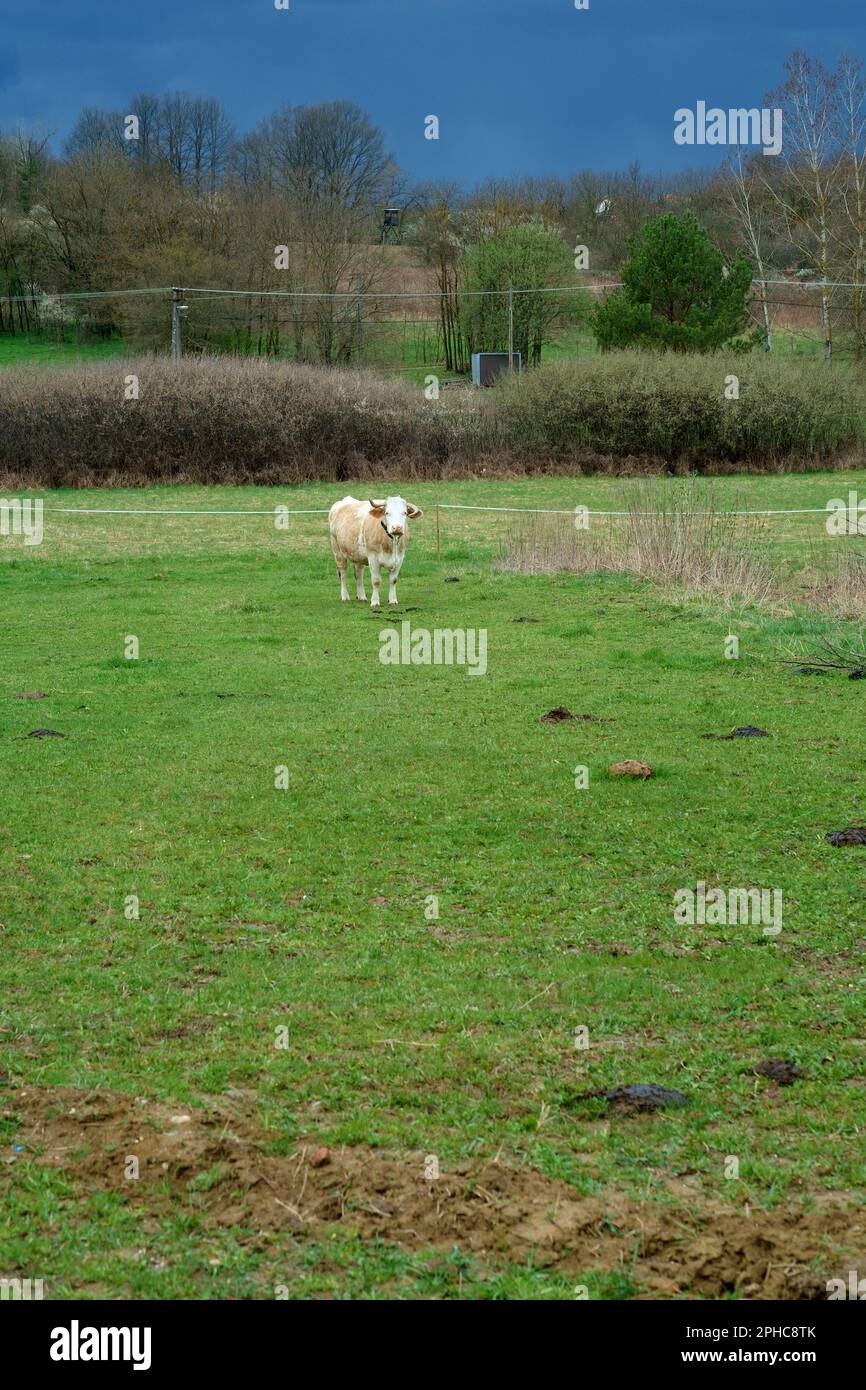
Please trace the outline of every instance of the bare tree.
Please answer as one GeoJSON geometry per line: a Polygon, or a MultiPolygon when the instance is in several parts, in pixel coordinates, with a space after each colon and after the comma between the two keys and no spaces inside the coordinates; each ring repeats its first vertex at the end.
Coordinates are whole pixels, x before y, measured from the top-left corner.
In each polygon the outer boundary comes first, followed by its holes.
{"type": "Polygon", "coordinates": [[[309,205],[332,201],[345,209],[367,216],[393,195],[397,170],[393,158],[385,149],[383,134],[354,102],[340,101],[311,107],[284,108],[270,121],[269,130],[273,165],[286,190],[300,202],[309,205]]]}
{"type": "Polygon", "coordinates": [[[33,208],[30,221],[39,250],[43,274],[48,288],[60,291],[102,289],[135,281],[136,247],[129,234],[138,195],[134,173],[121,153],[108,149],[80,155],[51,168],[40,182],[39,204],[33,208]]]}
{"type": "Polygon", "coordinates": [[[459,308],[459,282],[461,255],[467,240],[466,226],[467,215],[463,199],[457,185],[434,185],[423,191],[420,214],[417,219],[414,238],[426,261],[434,270],[439,297],[439,327],[446,370],[462,372],[468,368],[467,349],[461,326],[459,308]]]}
{"type": "Polygon", "coordinates": [[[161,126],[161,103],[158,97],[150,93],[140,92],[133,96],[126,115],[135,115],[138,122],[138,139],[125,141],[126,153],[142,167],[147,169],[156,164],[160,158],[161,126]]]}
{"type": "Polygon", "coordinates": [[[837,86],[836,90],[838,133],[842,172],[841,198],[845,227],[842,235],[853,288],[853,323],[856,362],[862,362],[864,355],[864,281],[866,277],[866,82],[863,62],[852,55],[844,54],[837,68],[837,86]]]}
{"type": "Polygon", "coordinates": [[[756,172],[754,159],[745,164],[741,150],[728,163],[727,193],[737,229],[739,242],[755,265],[767,352],[773,352],[773,338],[769,302],[768,238],[769,234],[767,198],[765,185],[756,172]]]}
{"type": "Polygon", "coordinates": [[[669,189],[657,179],[643,174],[638,163],[634,162],[625,173],[584,170],[570,179],[567,193],[565,223],[576,243],[587,245],[590,257],[590,270],[616,272],[626,258],[629,238],[639,232],[649,217],[668,206],[664,199],[669,189]]]}
{"type": "Polygon", "coordinates": [[[215,193],[234,138],[232,125],[221,104],[213,98],[195,98],[190,102],[188,123],[189,131],[188,137],[193,185],[196,193],[207,192],[211,195],[215,193]]]}
{"type": "Polygon", "coordinates": [[[89,155],[101,150],[112,149],[119,153],[123,148],[123,118],[120,112],[107,110],[101,107],[84,107],[64,144],[64,153],[69,159],[81,154],[89,155]]]}
{"type": "Polygon", "coordinates": [[[159,133],[160,153],[179,182],[183,183],[192,165],[192,148],[191,133],[193,99],[187,92],[177,91],[162,98],[159,116],[159,133]]]}
{"type": "Polygon", "coordinates": [[[781,213],[789,237],[807,263],[815,268],[820,284],[820,298],[825,362],[831,363],[833,348],[831,273],[833,226],[840,172],[836,94],[838,83],[819,60],[814,61],[800,48],[785,61],[786,80],[765,99],[782,110],[784,181],[764,174],[762,182],[781,213]]]}
{"type": "Polygon", "coordinates": [[[32,285],[32,240],[29,234],[28,218],[21,207],[19,195],[19,178],[17,142],[12,138],[0,136],[0,296],[5,296],[6,305],[0,297],[0,332],[13,334],[18,331],[25,331],[34,326],[35,294],[28,295],[28,285],[32,285]]]}
{"type": "Polygon", "coordinates": [[[293,326],[297,356],[307,355],[306,331],[310,328],[318,359],[328,363],[348,357],[357,341],[359,307],[374,288],[383,267],[372,251],[384,206],[396,187],[396,165],[385,147],[382,132],[351,102],[336,102],[314,107],[283,108],[266,121],[234,156],[234,165],[246,180],[264,171],[270,198],[282,209],[285,231],[276,242],[290,245],[291,277],[316,298],[295,301],[293,326]]]}

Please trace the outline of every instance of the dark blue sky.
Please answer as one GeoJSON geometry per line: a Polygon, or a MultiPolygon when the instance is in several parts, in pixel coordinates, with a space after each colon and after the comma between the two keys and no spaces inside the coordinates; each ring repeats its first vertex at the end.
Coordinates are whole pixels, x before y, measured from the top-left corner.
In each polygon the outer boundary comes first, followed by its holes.
{"type": "Polygon", "coordinates": [[[379,122],[398,161],[415,179],[452,178],[471,183],[489,175],[575,171],[580,168],[622,168],[635,158],[648,170],[672,170],[721,160],[723,152],[674,145],[673,111],[701,99],[719,107],[760,105],[765,92],[780,80],[783,58],[797,45],[832,62],[846,49],[866,58],[866,5],[860,0],[590,0],[589,12],[577,12],[572,0],[290,0],[291,9],[277,12],[268,0],[0,0],[0,130],[20,124],[50,129],[58,147],[84,104],[124,108],[137,90],[160,92],[177,88],[221,98],[239,129],[248,129],[277,106],[350,97],[379,122]],[[423,118],[434,112],[442,123],[439,143],[423,140],[423,118]]]}

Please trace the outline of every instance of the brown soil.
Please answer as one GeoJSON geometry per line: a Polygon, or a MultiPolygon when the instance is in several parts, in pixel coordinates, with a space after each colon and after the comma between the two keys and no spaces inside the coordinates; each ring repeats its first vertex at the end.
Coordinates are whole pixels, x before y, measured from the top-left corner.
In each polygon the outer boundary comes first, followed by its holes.
{"type": "Polygon", "coordinates": [[[768,1059],[756,1065],[753,1069],[754,1074],[766,1076],[780,1085],[787,1086],[804,1077],[803,1071],[794,1063],[785,1059],[768,1059]]]}
{"type": "Polygon", "coordinates": [[[621,762],[610,765],[607,772],[612,776],[626,776],[641,779],[647,779],[654,775],[652,767],[643,761],[634,759],[628,759],[621,762]]]}
{"type": "Polygon", "coordinates": [[[769,733],[755,726],[742,726],[732,730],[728,735],[718,735],[714,733],[704,733],[700,737],[704,739],[714,739],[720,741],[729,741],[744,737],[769,737],[769,733]]]}
{"type": "Polygon", "coordinates": [[[271,1156],[266,1151],[271,1141],[247,1116],[255,1101],[254,1093],[230,1092],[219,1107],[192,1108],[102,1092],[27,1087],[7,1093],[5,1113],[18,1120],[17,1142],[27,1147],[13,1162],[60,1166],[75,1191],[124,1190],[129,1202],[156,1215],[182,1203],[195,1208],[206,1225],[247,1227],[252,1233],[292,1232],[296,1238],[319,1237],[336,1227],[419,1251],[458,1246],[491,1263],[533,1261],[567,1275],[620,1270],[629,1274],[647,1297],[719,1297],[733,1290],[754,1300],[826,1298],[826,1282],[866,1249],[866,1217],[839,1195],[814,1212],[780,1208],[771,1212],[707,1205],[692,1188],[670,1186],[666,1202],[639,1203],[633,1196],[610,1190],[600,1196],[584,1197],[566,1183],[493,1159],[441,1166],[439,1179],[426,1178],[424,1154],[399,1155],[362,1147],[323,1148],[315,1139],[298,1143],[290,1157],[271,1156]],[[141,1176],[134,1181],[124,1175],[128,1155],[138,1156],[141,1176]],[[207,1185],[194,1181],[207,1172],[207,1185]]]}
{"type": "Polygon", "coordinates": [[[856,844],[866,844],[866,827],[849,827],[842,830],[830,832],[825,837],[829,843],[835,846],[844,846],[856,844]]]}

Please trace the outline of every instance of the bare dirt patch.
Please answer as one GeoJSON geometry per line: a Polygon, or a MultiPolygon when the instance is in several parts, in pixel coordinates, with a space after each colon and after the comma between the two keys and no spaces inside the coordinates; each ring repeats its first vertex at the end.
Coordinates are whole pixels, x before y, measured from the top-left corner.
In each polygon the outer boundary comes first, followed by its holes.
{"type": "Polygon", "coordinates": [[[3,1113],[17,1123],[16,1143],[25,1146],[5,1167],[29,1163],[58,1167],[79,1192],[123,1191],[129,1202],[158,1214],[180,1204],[196,1209],[203,1221],[262,1234],[286,1232],[315,1239],[336,1228],[389,1241],[413,1251],[459,1248],[490,1261],[533,1262],[569,1275],[603,1271],[628,1273],[644,1297],[719,1297],[732,1292],[753,1299],[814,1299],[826,1297],[825,1280],[866,1250],[866,1217],[842,1199],[815,1212],[789,1208],[766,1211],[723,1208],[671,1190],[665,1203],[639,1203],[630,1195],[610,1190],[591,1198],[530,1168],[483,1159],[440,1168],[439,1179],[426,1179],[424,1154],[395,1154],[359,1146],[323,1148],[315,1137],[297,1144],[291,1156],[275,1156],[267,1151],[267,1138],[249,1117],[254,1093],[229,1093],[218,1106],[192,1107],[103,1092],[27,1087],[7,1092],[3,1113]],[[139,1158],[139,1180],[124,1177],[129,1155],[139,1158]]]}
{"type": "Polygon", "coordinates": [[[732,730],[729,734],[723,735],[718,735],[714,733],[706,733],[699,736],[704,739],[723,741],[731,741],[739,738],[752,737],[770,737],[769,733],[756,726],[740,726],[732,730]]]}
{"type": "Polygon", "coordinates": [[[856,844],[866,844],[866,827],[848,827],[842,830],[829,832],[825,838],[832,846],[846,846],[856,844]]]}
{"type": "Polygon", "coordinates": [[[611,776],[623,776],[645,780],[655,775],[652,767],[644,761],[635,759],[626,759],[626,760],[610,765],[607,772],[611,776]]]}
{"type": "Polygon", "coordinates": [[[787,1086],[804,1077],[804,1072],[794,1063],[786,1059],[767,1059],[756,1065],[753,1069],[754,1075],[763,1075],[783,1086],[787,1086]]]}
{"type": "Polygon", "coordinates": [[[561,706],[552,709],[540,717],[540,722],[556,723],[571,722],[575,720],[575,716],[565,707],[561,706]]]}

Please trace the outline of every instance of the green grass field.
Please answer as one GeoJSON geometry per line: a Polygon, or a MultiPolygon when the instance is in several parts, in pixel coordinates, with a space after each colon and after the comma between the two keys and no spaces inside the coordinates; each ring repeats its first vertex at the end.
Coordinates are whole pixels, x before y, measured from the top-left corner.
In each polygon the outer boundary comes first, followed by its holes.
{"type": "Polygon", "coordinates": [[[33,365],[56,367],[65,367],[78,362],[90,362],[116,359],[125,355],[125,345],[118,337],[110,340],[78,341],[71,339],[59,341],[55,336],[27,333],[14,335],[0,334],[0,368],[33,365]]]}
{"type": "MultiPolygon", "coordinates": [[[[828,846],[827,831],[864,822],[864,685],[839,673],[806,678],[775,662],[787,640],[815,626],[805,610],[729,612],[617,576],[524,578],[495,569],[507,517],[443,511],[441,562],[436,556],[433,502],[595,508],[617,502],[619,479],[404,485],[422,508],[400,581],[397,619],[415,627],[486,629],[488,672],[380,664],[381,615],[340,600],[323,516],[297,517],[281,532],[265,517],[48,516],[42,546],[1,539],[3,807],[0,876],[3,1273],[45,1277],[48,1297],[212,1298],[334,1297],[571,1298],[582,1285],[591,1297],[797,1297],[846,1269],[864,1242],[866,1036],[863,1029],[865,849],[828,846]],[[781,890],[784,929],[773,938],[758,925],[678,925],[673,894],[697,884],[781,890]],[[692,1104],[654,1115],[618,1116],[576,1093],[647,1080],[684,1090],[692,1104]],[[766,1057],[792,1058],[806,1077],[785,1089],[751,1072],[766,1057]],[[608,777],[609,763],[645,758],[657,775],[644,783],[608,777]],[[700,737],[756,724],[772,737],[715,742],[700,737]],[[539,716],[560,704],[600,722],[542,723],[539,716]],[[740,636],[740,660],[724,659],[727,633],[740,636]]],[[[369,484],[289,489],[174,488],[51,495],[55,507],[317,508],[369,484]]],[[[866,473],[717,480],[716,493],[745,506],[818,507],[866,482],[866,473]]],[[[823,530],[821,517],[780,517],[760,525],[779,562],[796,573],[823,530]]]]}
{"type": "MultiPolygon", "coordinates": [[[[394,372],[420,384],[430,372],[445,373],[447,368],[439,357],[436,319],[411,321],[377,321],[366,324],[358,354],[357,364],[385,372],[394,372]]],[[[0,367],[30,365],[53,367],[134,356],[136,351],[117,337],[107,341],[76,341],[72,338],[62,342],[47,334],[28,333],[11,336],[0,333],[0,367]]],[[[543,349],[543,361],[571,360],[598,354],[598,347],[591,331],[585,324],[558,329],[543,349]]],[[[780,327],[774,331],[775,355],[781,359],[820,360],[824,350],[820,332],[798,331],[780,327]]],[[[837,343],[836,368],[847,373],[852,369],[853,357],[850,341],[841,333],[837,343]]],[[[215,337],[210,351],[241,352],[236,340],[228,336],[221,340],[215,337]]],[[[291,358],[293,354],[290,338],[286,335],[283,355],[291,358]]],[[[167,317],[165,351],[169,346],[167,317]]]]}

